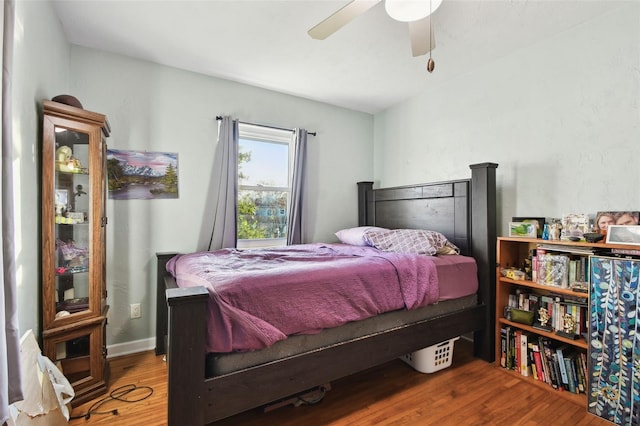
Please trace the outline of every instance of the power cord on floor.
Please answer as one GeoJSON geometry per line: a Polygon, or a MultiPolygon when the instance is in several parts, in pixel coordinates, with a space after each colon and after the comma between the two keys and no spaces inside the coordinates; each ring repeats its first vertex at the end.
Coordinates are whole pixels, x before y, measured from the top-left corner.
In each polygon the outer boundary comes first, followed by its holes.
{"type": "Polygon", "coordinates": [[[311,399],[307,399],[306,397],[300,396],[302,395],[297,396],[298,401],[295,405],[297,406],[302,404],[307,405],[314,405],[319,403],[322,401],[326,394],[327,390],[324,386],[322,386],[317,389],[315,393],[315,397],[311,399]]]}
{"type": "Polygon", "coordinates": [[[93,403],[85,414],[70,417],[70,419],[76,419],[85,418],[85,420],[90,419],[91,415],[106,415],[108,414],[115,415],[119,414],[117,409],[105,411],[97,411],[104,404],[111,401],[118,401],[128,403],[135,403],[149,398],[153,393],[153,388],[146,386],[137,386],[134,384],[129,384],[117,388],[111,391],[108,396],[93,403]],[[133,399],[127,399],[126,396],[138,390],[143,390],[146,392],[141,396],[136,397],[133,399]]]}

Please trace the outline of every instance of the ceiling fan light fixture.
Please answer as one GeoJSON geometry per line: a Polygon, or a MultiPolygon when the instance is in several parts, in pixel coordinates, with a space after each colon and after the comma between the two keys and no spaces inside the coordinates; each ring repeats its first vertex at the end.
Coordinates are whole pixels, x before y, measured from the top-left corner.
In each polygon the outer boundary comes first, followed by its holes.
{"type": "Polygon", "coordinates": [[[439,7],[443,0],[385,0],[385,9],[388,15],[395,20],[403,22],[410,22],[419,20],[428,16],[439,7]]]}

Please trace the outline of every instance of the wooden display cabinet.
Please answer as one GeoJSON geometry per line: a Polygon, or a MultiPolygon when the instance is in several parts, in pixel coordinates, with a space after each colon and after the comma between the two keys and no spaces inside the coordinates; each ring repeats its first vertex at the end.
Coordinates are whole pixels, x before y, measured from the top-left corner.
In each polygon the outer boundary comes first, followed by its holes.
{"type": "Polygon", "coordinates": [[[106,142],[110,129],[106,116],[64,104],[45,100],[43,105],[42,182],[41,204],[42,208],[42,335],[44,355],[54,361],[73,386],[75,393],[72,405],[78,405],[106,392],[108,373],[106,359],[106,329],[108,306],[106,302],[106,264],[105,260],[106,142]]]}

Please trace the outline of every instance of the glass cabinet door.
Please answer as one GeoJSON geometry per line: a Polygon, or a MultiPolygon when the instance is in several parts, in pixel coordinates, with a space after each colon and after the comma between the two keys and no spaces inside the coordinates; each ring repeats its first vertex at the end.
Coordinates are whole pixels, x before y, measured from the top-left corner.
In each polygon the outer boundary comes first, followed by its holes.
{"type": "Polygon", "coordinates": [[[45,120],[44,133],[44,157],[43,173],[48,190],[43,192],[43,235],[47,236],[43,242],[43,269],[44,324],[46,328],[54,323],[62,325],[76,317],[100,315],[104,302],[100,289],[104,278],[102,261],[104,254],[102,243],[103,192],[100,186],[104,184],[102,166],[104,146],[99,127],[54,117],[45,120]]]}
{"type": "Polygon", "coordinates": [[[90,181],[89,155],[90,147],[88,134],[74,130],[56,126],[54,130],[55,140],[54,204],[55,264],[55,297],[57,317],[83,311],[89,309],[90,286],[91,232],[91,217],[90,212],[92,195],[90,181]]]}

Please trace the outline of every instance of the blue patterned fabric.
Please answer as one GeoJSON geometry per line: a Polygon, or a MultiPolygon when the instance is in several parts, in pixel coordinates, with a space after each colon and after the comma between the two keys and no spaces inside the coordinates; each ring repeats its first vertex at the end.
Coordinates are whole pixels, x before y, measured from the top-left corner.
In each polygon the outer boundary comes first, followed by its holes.
{"type": "Polygon", "coordinates": [[[638,327],[639,299],[638,287],[640,272],[640,261],[599,257],[592,257],[591,264],[590,322],[590,347],[588,409],[591,413],[617,424],[626,425],[640,425],[640,338],[638,327]]]}

